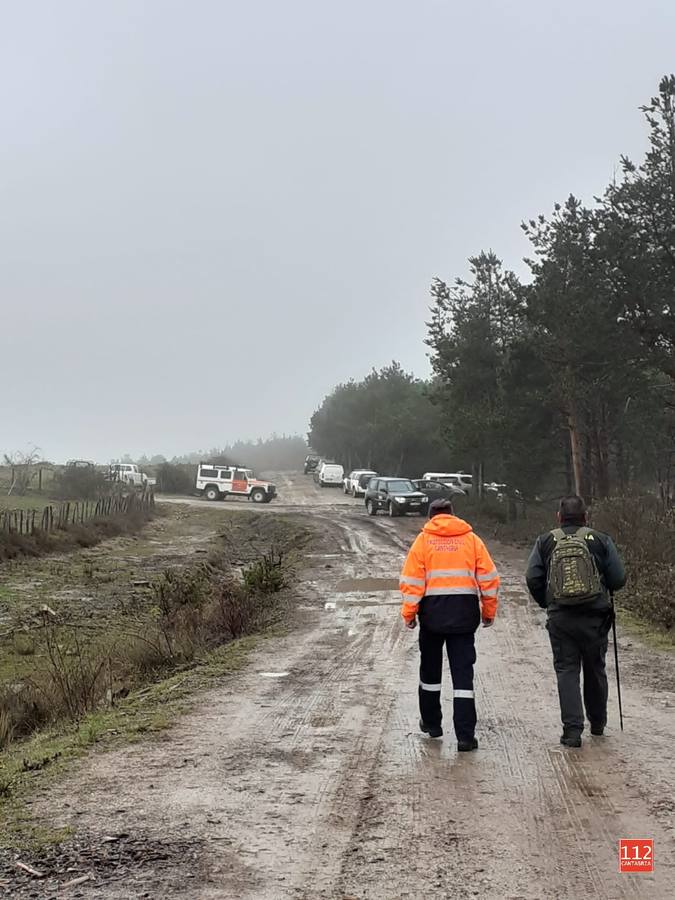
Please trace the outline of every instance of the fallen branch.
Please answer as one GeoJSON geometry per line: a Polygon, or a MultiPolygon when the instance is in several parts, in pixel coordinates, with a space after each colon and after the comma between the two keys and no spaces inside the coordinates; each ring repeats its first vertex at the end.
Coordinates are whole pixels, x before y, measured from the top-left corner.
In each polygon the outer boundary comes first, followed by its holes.
{"type": "Polygon", "coordinates": [[[22,862],[18,860],[15,862],[15,866],[20,869],[37,878],[41,879],[45,877],[43,873],[22,862]]]}
{"type": "Polygon", "coordinates": [[[61,886],[61,890],[63,890],[78,886],[92,879],[92,875],[88,874],[86,875],[77,877],[65,883],[61,886]]]}

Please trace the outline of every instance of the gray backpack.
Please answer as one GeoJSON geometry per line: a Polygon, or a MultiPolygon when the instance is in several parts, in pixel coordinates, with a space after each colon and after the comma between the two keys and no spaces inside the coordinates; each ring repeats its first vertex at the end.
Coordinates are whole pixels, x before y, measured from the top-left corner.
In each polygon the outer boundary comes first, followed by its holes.
{"type": "Polygon", "coordinates": [[[563,606],[579,605],[596,599],[602,592],[602,583],[594,557],[588,545],[588,536],[591,532],[590,528],[582,527],[575,532],[568,534],[559,528],[551,532],[555,542],[550,560],[548,576],[548,590],[550,599],[557,604],[563,606]]]}

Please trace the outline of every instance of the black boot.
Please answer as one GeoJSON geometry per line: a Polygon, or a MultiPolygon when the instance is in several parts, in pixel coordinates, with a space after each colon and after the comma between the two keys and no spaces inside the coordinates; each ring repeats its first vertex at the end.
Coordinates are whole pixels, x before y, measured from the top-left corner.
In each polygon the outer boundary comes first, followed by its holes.
{"type": "Polygon", "coordinates": [[[478,749],[478,742],[475,737],[470,740],[464,740],[458,741],[458,752],[469,752],[478,749]]]}
{"type": "Polygon", "coordinates": [[[601,724],[595,724],[591,723],[590,731],[592,735],[597,736],[604,736],[604,730],[605,726],[601,724]]]}
{"type": "Polygon", "coordinates": [[[421,718],[419,722],[419,727],[422,732],[426,734],[432,738],[438,738],[443,735],[443,731],[441,726],[429,726],[424,723],[421,718]]]}
{"type": "Polygon", "coordinates": [[[577,732],[564,732],[560,739],[561,745],[572,748],[580,748],[582,745],[581,734],[577,732]]]}

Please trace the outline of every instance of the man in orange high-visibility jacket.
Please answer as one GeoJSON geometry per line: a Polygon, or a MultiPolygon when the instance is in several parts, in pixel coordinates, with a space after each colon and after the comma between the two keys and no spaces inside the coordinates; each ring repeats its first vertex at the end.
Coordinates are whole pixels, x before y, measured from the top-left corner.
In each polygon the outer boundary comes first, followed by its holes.
{"type": "Polygon", "coordinates": [[[485,627],[492,625],[497,611],[500,580],[492,560],[483,542],[472,530],[471,526],[454,515],[451,501],[439,500],[431,504],[428,521],[416,539],[404,564],[400,584],[403,600],[401,613],[407,627],[413,630],[419,617],[420,627],[419,642],[421,654],[419,691],[420,729],[432,737],[443,736],[440,696],[444,645],[447,649],[453,685],[453,720],[459,751],[471,751],[479,746],[475,737],[476,715],[473,685],[473,667],[476,660],[474,637],[481,620],[485,627]]]}

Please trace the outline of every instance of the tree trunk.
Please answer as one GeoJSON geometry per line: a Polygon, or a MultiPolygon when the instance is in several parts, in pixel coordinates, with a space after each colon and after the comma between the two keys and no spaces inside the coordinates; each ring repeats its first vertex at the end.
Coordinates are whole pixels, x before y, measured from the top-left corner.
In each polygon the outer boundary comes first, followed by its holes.
{"type": "Polygon", "coordinates": [[[595,436],[596,440],[597,466],[597,490],[598,496],[602,499],[608,498],[610,491],[609,447],[607,428],[607,411],[604,405],[601,411],[600,423],[596,427],[596,432],[595,436]]]}
{"type": "Polygon", "coordinates": [[[479,489],[481,467],[480,463],[473,462],[472,465],[472,472],[471,470],[472,478],[471,493],[475,499],[480,499],[480,487],[479,489]]]}
{"type": "Polygon", "coordinates": [[[574,403],[570,402],[568,413],[568,426],[570,438],[570,447],[575,493],[583,498],[586,485],[586,477],[584,469],[584,462],[582,456],[582,448],[578,424],[578,419],[574,403]]]}
{"type": "Polygon", "coordinates": [[[567,495],[571,495],[574,490],[574,475],[572,461],[571,447],[565,447],[565,482],[567,495]]]}

